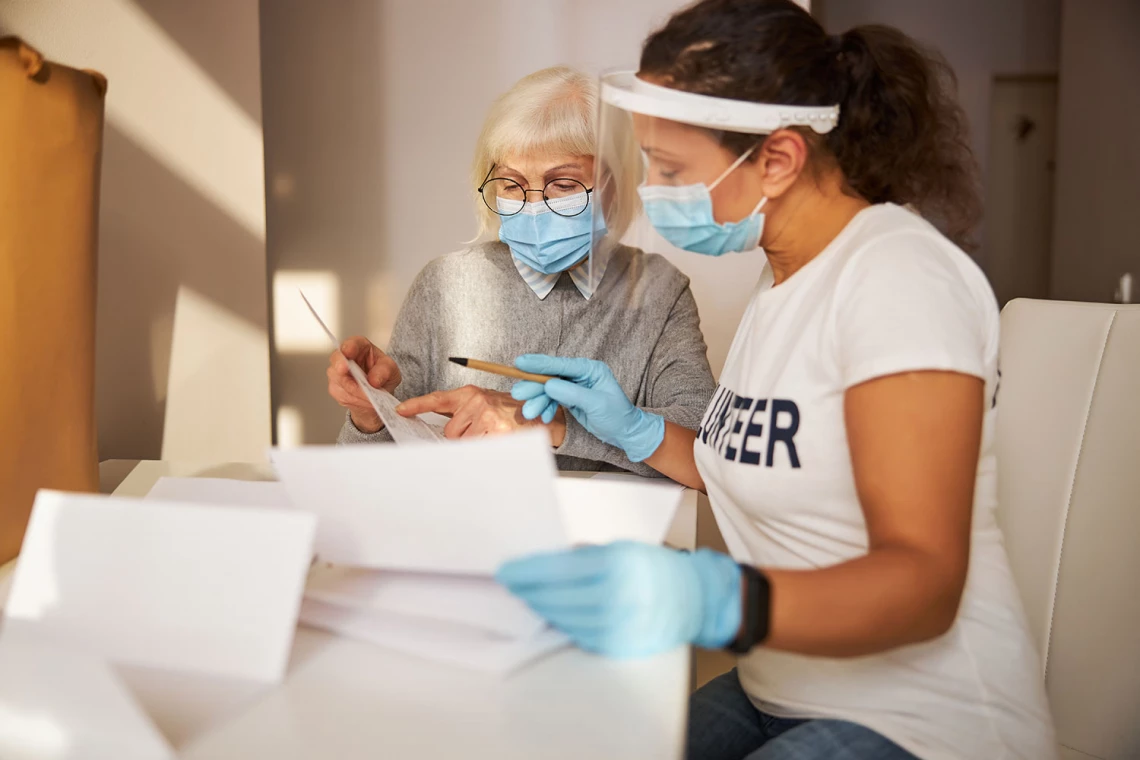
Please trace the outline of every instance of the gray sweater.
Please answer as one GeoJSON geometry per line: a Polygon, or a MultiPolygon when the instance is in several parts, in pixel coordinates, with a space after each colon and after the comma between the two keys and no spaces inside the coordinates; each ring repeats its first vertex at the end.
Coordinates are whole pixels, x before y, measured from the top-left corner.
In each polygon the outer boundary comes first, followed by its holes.
{"type": "MultiPolygon", "coordinates": [[[[564,274],[545,300],[540,300],[517,272],[506,244],[494,241],[435,259],[419,273],[399,313],[387,352],[401,369],[402,381],[395,394],[400,400],[470,384],[494,390],[509,391],[513,380],[450,364],[449,355],[509,364],[523,352],[591,358],[607,362],[628,397],[639,406],[687,428],[696,430],[715,388],[688,278],[661,256],[622,246],[613,251],[602,280],[589,301],[584,298],[564,274]]],[[[555,451],[560,470],[624,470],[651,476],[658,474],[644,463],[632,464],[622,450],[597,440],[568,414],[565,441],[555,451]]],[[[374,434],[361,433],[348,418],[337,441],[341,444],[391,441],[386,429],[374,434]]]]}

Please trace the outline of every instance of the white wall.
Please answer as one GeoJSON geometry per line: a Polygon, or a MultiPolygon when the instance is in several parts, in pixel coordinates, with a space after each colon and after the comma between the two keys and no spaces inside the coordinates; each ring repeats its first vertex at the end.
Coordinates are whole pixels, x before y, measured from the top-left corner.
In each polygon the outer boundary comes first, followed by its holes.
{"type": "MultiPolygon", "coordinates": [[[[411,280],[430,259],[457,249],[474,234],[471,188],[467,175],[477,133],[490,102],[525,73],[564,62],[595,74],[608,67],[636,67],[643,38],[683,4],[677,0],[482,0],[476,3],[445,0],[343,0],[331,14],[327,6],[300,0],[262,0],[261,9],[270,267],[280,281],[274,310],[277,347],[274,358],[275,404],[285,410],[277,435],[283,443],[332,441],[344,418],[324,392],[327,350],[304,313],[294,285],[316,294],[341,335],[364,333],[383,345],[411,280]]],[[[692,277],[713,370],[718,372],[762,262],[756,256],[717,261],[686,254],[668,254],[692,277]]]]}
{"type": "MultiPolygon", "coordinates": [[[[100,70],[108,79],[100,212],[96,390],[100,458],[170,458],[204,460],[260,460],[270,440],[265,259],[264,190],[256,0],[6,0],[0,4],[0,32],[18,34],[50,58],[72,66],[100,70]]],[[[59,371],[66,374],[66,348],[62,348],[59,371]]]]}
{"type": "MultiPolygon", "coordinates": [[[[1056,72],[1058,63],[1060,0],[821,0],[816,7],[829,33],[840,33],[860,24],[883,23],[893,25],[920,41],[938,48],[955,70],[959,83],[959,95],[971,129],[971,141],[980,164],[982,178],[986,178],[989,140],[991,84],[995,74],[1040,73],[1056,72]]],[[[984,228],[983,228],[978,231],[982,249],[976,257],[985,266],[984,228]]]]}
{"type": "MultiPolygon", "coordinates": [[[[1140,224],[1136,223],[1140,202],[1140,92],[1137,81],[1140,70],[1140,3],[1135,0],[1065,0],[1062,17],[1062,42],[1055,209],[1051,289],[1051,298],[1111,302],[1119,278],[1125,271],[1140,279],[1140,224]]],[[[1133,286],[1133,303],[1139,299],[1133,286]]]]}

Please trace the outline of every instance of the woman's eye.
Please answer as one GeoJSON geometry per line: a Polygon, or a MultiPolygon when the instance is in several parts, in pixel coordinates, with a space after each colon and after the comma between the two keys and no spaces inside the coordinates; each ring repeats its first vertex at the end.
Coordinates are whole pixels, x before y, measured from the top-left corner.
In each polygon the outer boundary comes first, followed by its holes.
{"type": "Polygon", "coordinates": [[[565,192],[569,192],[573,191],[578,188],[577,183],[569,182],[567,183],[555,183],[554,186],[557,190],[565,192]]]}

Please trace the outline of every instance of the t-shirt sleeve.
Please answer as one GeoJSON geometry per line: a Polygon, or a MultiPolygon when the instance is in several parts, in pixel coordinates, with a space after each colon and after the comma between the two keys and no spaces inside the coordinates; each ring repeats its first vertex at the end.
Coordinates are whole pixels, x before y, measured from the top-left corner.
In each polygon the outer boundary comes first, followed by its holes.
{"type": "Polygon", "coordinates": [[[985,379],[986,314],[963,270],[963,262],[955,262],[955,253],[922,234],[895,234],[873,242],[853,255],[837,284],[835,308],[836,351],[845,389],[875,378],[910,371],[936,370],[958,372],[985,379]]]}

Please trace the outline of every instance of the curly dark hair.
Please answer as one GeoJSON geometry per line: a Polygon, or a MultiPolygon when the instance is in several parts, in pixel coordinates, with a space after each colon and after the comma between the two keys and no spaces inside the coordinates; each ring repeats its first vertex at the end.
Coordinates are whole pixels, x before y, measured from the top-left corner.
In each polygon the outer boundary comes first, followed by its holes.
{"type": "MultiPolygon", "coordinates": [[[[791,0],[703,0],[673,16],[644,42],[639,72],[676,89],[739,100],[809,106],[841,105],[838,127],[822,136],[800,127],[816,162],[831,160],[838,164],[850,190],[872,203],[910,204],[964,248],[974,248],[969,238],[981,214],[976,162],[969,146],[966,117],[957,100],[957,79],[942,55],[922,46],[894,27],[878,25],[856,27],[841,35],[829,36],[815,18],[791,0]]],[[[757,136],[723,132],[722,144],[739,154],[756,144],[757,136]]]]}

